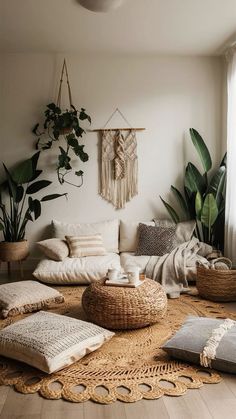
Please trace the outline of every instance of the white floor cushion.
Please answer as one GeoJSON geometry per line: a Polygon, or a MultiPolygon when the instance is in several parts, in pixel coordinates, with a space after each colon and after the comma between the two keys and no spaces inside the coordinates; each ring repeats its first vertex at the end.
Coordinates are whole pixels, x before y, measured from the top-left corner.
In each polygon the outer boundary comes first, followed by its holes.
{"type": "Polygon", "coordinates": [[[58,304],[64,302],[64,296],[56,290],[54,289],[39,283],[36,281],[26,280],[28,281],[22,281],[4,284],[0,286],[0,312],[1,316],[5,318],[9,316],[15,316],[19,314],[40,310],[43,308],[53,307],[58,304]]]}
{"type": "Polygon", "coordinates": [[[120,257],[115,253],[109,253],[103,256],[91,256],[79,258],[67,258],[60,262],[56,262],[52,260],[45,259],[39,262],[39,263],[33,274],[37,279],[45,283],[60,284],[87,284],[102,278],[106,275],[108,269],[121,269],[120,262],[120,257]]]}
{"type": "Polygon", "coordinates": [[[62,222],[54,220],[52,222],[52,230],[53,237],[64,239],[65,235],[72,236],[90,235],[97,234],[101,234],[103,240],[104,246],[107,252],[111,252],[118,253],[119,251],[118,245],[119,233],[119,219],[114,219],[116,220],[111,220],[93,223],[83,223],[75,224],[62,222]]]}
{"type": "Polygon", "coordinates": [[[131,252],[124,252],[120,254],[120,258],[122,269],[126,272],[129,266],[137,266],[140,268],[140,272],[144,272],[147,264],[150,258],[150,256],[135,256],[135,253],[131,252]]]}
{"type": "Polygon", "coordinates": [[[87,354],[95,350],[115,334],[91,323],[52,313],[42,311],[6,327],[0,333],[0,355],[15,359],[26,363],[47,373],[52,373],[72,364],[87,354]]]}

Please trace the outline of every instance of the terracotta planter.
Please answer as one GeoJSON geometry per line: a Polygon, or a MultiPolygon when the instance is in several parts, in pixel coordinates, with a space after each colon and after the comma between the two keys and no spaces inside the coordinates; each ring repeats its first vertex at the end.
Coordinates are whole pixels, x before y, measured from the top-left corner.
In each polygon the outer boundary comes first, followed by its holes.
{"type": "Polygon", "coordinates": [[[72,132],[72,128],[70,127],[66,127],[68,128],[63,128],[60,130],[60,134],[63,135],[67,135],[71,133],[72,132]]]}
{"type": "Polygon", "coordinates": [[[20,261],[26,259],[29,253],[29,247],[27,239],[19,242],[0,242],[0,261],[7,262],[16,261],[20,261]]]}

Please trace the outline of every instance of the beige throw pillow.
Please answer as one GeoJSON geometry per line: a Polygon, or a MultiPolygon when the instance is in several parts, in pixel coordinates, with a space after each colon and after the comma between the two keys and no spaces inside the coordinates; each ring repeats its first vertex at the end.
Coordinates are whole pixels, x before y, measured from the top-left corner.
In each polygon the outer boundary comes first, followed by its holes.
{"type": "Polygon", "coordinates": [[[66,239],[70,250],[70,252],[69,256],[72,258],[77,258],[89,256],[102,256],[106,254],[106,251],[103,245],[103,242],[101,234],[96,234],[92,235],[72,236],[65,236],[66,239]]]}
{"type": "Polygon", "coordinates": [[[47,373],[52,373],[68,366],[80,359],[87,354],[95,350],[101,346],[115,334],[112,332],[90,323],[65,316],[47,312],[41,311],[9,326],[0,331],[0,355],[18,360],[26,363],[47,373]]]}
{"type": "Polygon", "coordinates": [[[53,239],[48,239],[43,241],[37,242],[37,244],[39,248],[44,254],[47,258],[57,261],[63,261],[69,254],[69,249],[66,241],[61,239],[55,238],[51,238],[53,239]]]}
{"type": "Polygon", "coordinates": [[[5,318],[9,316],[15,316],[19,314],[31,312],[39,310],[43,308],[49,308],[64,302],[64,296],[56,290],[45,285],[41,284],[36,281],[28,281],[22,281],[4,284],[0,286],[0,310],[1,316],[5,318]]]}

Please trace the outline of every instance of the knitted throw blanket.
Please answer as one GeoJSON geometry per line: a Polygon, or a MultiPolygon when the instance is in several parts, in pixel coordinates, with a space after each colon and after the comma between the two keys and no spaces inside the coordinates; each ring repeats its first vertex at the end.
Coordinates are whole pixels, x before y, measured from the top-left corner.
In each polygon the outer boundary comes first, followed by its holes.
{"type": "Polygon", "coordinates": [[[138,167],[136,134],[134,130],[130,130],[127,135],[125,131],[118,130],[104,130],[102,133],[101,169],[100,174],[100,195],[109,202],[113,204],[116,209],[120,209],[125,207],[126,202],[130,201],[134,196],[138,194],[138,167]]]}

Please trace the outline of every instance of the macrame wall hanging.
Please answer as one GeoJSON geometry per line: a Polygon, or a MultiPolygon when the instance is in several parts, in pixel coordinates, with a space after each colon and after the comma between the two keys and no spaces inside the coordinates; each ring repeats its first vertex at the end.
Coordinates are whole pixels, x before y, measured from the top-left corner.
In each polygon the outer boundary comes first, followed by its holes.
{"type": "Polygon", "coordinates": [[[138,165],[137,146],[136,131],[144,130],[144,128],[132,128],[131,126],[120,110],[116,108],[102,129],[92,130],[101,133],[101,154],[100,177],[100,187],[99,192],[101,196],[109,202],[113,204],[116,209],[120,209],[125,207],[126,202],[130,201],[134,196],[138,194],[138,165]],[[106,128],[108,124],[116,113],[119,113],[129,127],[123,128],[106,128]]]}

